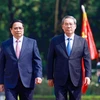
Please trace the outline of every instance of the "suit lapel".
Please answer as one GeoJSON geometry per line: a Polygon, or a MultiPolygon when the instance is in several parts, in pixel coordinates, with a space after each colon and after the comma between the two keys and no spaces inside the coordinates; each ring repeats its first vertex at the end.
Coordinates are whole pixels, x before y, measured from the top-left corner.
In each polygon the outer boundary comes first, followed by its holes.
{"type": "Polygon", "coordinates": [[[78,50],[77,49],[78,41],[76,40],[78,40],[76,35],[75,34],[74,39],[72,48],[71,55],[69,56],[73,55],[74,51],[78,50]]]}
{"type": "Polygon", "coordinates": [[[9,49],[7,49],[10,54],[10,55],[14,55],[17,59],[16,55],[13,45],[13,38],[11,38],[8,42],[8,46],[7,44],[8,48],[9,49]]]}
{"type": "Polygon", "coordinates": [[[21,50],[19,58],[19,60],[21,56],[22,58],[22,56],[25,51],[27,46],[27,42],[25,41],[27,41],[26,37],[23,37],[23,40],[21,50]]]}
{"type": "Polygon", "coordinates": [[[68,56],[66,49],[65,41],[64,34],[62,35],[61,36],[59,40],[60,43],[59,44],[62,48],[66,56],[67,55],[68,56]]]}
{"type": "MultiPolygon", "coordinates": [[[[13,38],[12,38],[8,41],[7,45],[7,49],[10,54],[11,55],[12,55],[17,59],[16,53],[13,46],[13,38]]],[[[24,53],[27,47],[27,42],[28,44],[27,39],[26,37],[23,37],[23,41],[20,54],[19,58],[20,60],[20,56],[21,58],[24,53]]]]}

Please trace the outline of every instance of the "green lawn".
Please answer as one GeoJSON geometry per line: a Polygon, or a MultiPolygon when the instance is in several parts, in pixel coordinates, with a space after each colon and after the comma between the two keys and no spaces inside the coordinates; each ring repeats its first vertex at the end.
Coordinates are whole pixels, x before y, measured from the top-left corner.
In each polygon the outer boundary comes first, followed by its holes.
{"type": "MultiPolygon", "coordinates": [[[[55,96],[54,96],[50,95],[52,96],[48,95],[50,96],[42,95],[35,95],[34,98],[34,100],[55,100],[55,96]]],[[[89,96],[83,95],[82,98],[82,100],[100,100],[100,96],[98,95],[93,95],[89,96]]],[[[19,99],[18,98],[18,100],[19,100],[19,99]]]]}
{"type": "MultiPolygon", "coordinates": [[[[43,96],[38,95],[34,96],[34,99],[37,100],[55,100],[55,97],[53,96],[43,96]]],[[[85,96],[82,96],[82,100],[100,100],[100,96],[95,95],[87,96],[83,95],[85,96]]]]}

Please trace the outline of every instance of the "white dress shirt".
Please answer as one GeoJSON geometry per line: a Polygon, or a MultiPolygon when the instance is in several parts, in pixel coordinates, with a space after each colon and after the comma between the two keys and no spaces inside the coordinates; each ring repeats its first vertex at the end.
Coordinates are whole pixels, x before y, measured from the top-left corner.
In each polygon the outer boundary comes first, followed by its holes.
{"type": "MultiPolygon", "coordinates": [[[[15,53],[16,51],[16,46],[17,42],[15,41],[17,40],[13,35],[13,45],[15,53]]],[[[23,35],[19,40],[20,41],[19,44],[20,51],[21,51],[23,39],[23,35]]]]}
{"type": "Polygon", "coordinates": [[[72,39],[70,41],[71,45],[71,49],[72,49],[74,38],[74,34],[70,37],[69,37],[65,34],[64,33],[65,38],[65,42],[66,48],[68,43],[68,38],[72,39]]]}

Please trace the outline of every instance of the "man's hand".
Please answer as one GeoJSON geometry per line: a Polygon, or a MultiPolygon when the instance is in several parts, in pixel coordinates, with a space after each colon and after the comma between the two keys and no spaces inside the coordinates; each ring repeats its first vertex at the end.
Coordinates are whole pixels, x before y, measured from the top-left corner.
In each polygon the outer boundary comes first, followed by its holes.
{"type": "Polygon", "coordinates": [[[55,86],[54,85],[53,79],[49,79],[51,80],[48,80],[48,85],[51,87],[55,86]]]}
{"type": "Polygon", "coordinates": [[[85,85],[89,85],[90,83],[90,78],[89,77],[85,77],[84,85],[85,83],[85,85]]]}
{"type": "Polygon", "coordinates": [[[35,84],[41,84],[42,82],[42,78],[38,77],[36,78],[35,79],[35,84]]]}
{"type": "Polygon", "coordinates": [[[2,84],[0,84],[0,92],[4,92],[4,85],[2,84]]]}

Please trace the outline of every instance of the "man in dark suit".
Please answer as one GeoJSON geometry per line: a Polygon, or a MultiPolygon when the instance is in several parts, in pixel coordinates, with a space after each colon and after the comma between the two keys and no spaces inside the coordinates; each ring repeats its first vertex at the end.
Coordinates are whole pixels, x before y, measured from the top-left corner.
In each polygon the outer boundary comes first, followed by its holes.
{"type": "Polygon", "coordinates": [[[75,34],[76,24],[76,19],[72,16],[65,16],[62,20],[62,28],[64,32],[65,33],[58,36],[53,37],[50,43],[50,45],[48,53],[48,57],[47,72],[48,85],[51,86],[55,85],[54,86],[55,93],[56,99],[57,100],[68,100],[67,95],[69,92],[69,100],[81,100],[81,96],[82,80],[82,58],[84,59],[85,71],[85,79],[84,83],[85,85],[89,85],[90,84],[91,68],[91,63],[90,56],[86,40],[79,36],[75,34]]]}
{"type": "Polygon", "coordinates": [[[24,26],[21,20],[14,20],[11,24],[10,26],[10,30],[13,36],[13,37],[3,42],[1,46],[0,55],[0,90],[1,92],[5,90],[6,100],[18,100],[18,94],[20,99],[21,100],[33,100],[33,93],[35,84],[40,84],[42,81],[42,63],[39,52],[37,45],[37,44],[36,40],[28,38],[24,36],[24,26]]]}

